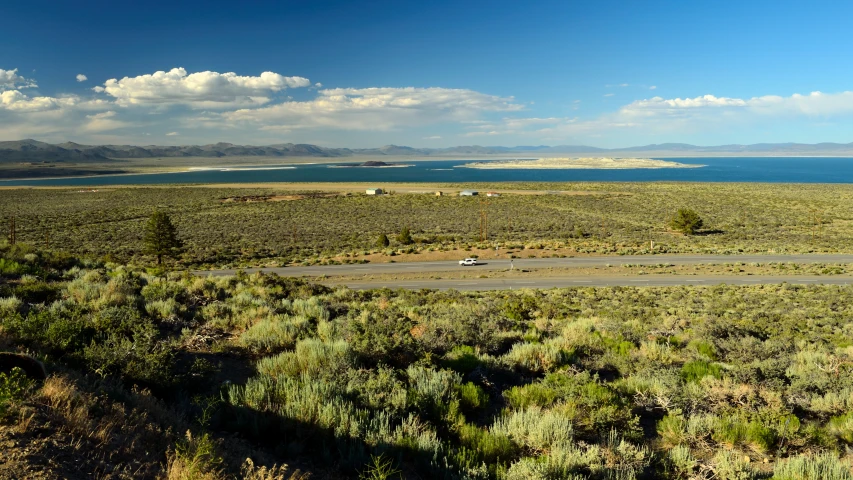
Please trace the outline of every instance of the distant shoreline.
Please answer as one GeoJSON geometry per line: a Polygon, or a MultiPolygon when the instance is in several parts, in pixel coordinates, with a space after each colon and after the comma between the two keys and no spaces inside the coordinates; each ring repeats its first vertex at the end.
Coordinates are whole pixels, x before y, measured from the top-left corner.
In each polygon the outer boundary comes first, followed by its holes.
{"type": "Polygon", "coordinates": [[[605,170],[636,169],[692,168],[700,168],[706,166],[698,164],[687,164],[669,161],[644,158],[585,157],[587,158],[542,158],[535,160],[520,160],[477,162],[456,166],[456,168],[489,169],[506,169],[529,170],[539,169],[560,170],[588,169],[605,170]]]}

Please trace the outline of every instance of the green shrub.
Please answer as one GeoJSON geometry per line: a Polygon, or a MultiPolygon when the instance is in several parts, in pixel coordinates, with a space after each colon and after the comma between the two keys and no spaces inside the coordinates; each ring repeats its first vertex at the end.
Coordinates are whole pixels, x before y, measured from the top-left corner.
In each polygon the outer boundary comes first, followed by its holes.
{"type": "Polygon", "coordinates": [[[340,336],[348,342],[359,357],[372,364],[387,363],[400,367],[407,365],[416,359],[420,349],[411,332],[415,325],[413,321],[396,310],[390,308],[385,310],[373,309],[366,309],[352,312],[359,315],[355,318],[349,318],[344,322],[338,322],[340,336]]]}
{"type": "Polygon", "coordinates": [[[14,404],[23,400],[28,392],[34,384],[32,380],[28,378],[20,368],[16,367],[7,373],[0,371],[0,420],[3,420],[12,411],[14,404]]]}
{"type": "Polygon", "coordinates": [[[848,445],[853,445],[853,412],[849,412],[843,415],[832,417],[827,424],[826,428],[828,433],[848,445]]]}
{"type": "Polygon", "coordinates": [[[719,451],[712,459],[716,472],[716,478],[723,480],[753,480],[756,476],[754,471],[743,455],[727,450],[719,451]]]}
{"type": "Polygon", "coordinates": [[[204,433],[194,436],[188,429],[185,439],[178,442],[174,451],[169,454],[168,464],[169,478],[186,479],[206,479],[215,478],[221,475],[223,460],[216,451],[216,446],[208,433],[204,433]]]}
{"type": "Polygon", "coordinates": [[[743,445],[747,446],[760,453],[764,453],[771,449],[777,440],[777,434],[775,430],[765,425],[758,419],[749,420],[740,415],[725,415],[717,419],[713,429],[712,438],[717,442],[729,447],[743,445]]]}
{"type": "Polygon", "coordinates": [[[548,407],[554,404],[560,396],[559,392],[539,382],[535,382],[527,385],[513,387],[503,392],[503,395],[510,407],[516,409],[525,409],[531,406],[548,407]]]}
{"type": "Polygon", "coordinates": [[[359,476],[359,480],[387,480],[393,478],[402,478],[401,472],[402,471],[394,467],[392,460],[384,457],[384,455],[371,455],[371,460],[363,469],[359,476]]]}
{"type": "Polygon", "coordinates": [[[4,258],[0,258],[0,275],[7,276],[19,276],[27,272],[28,270],[25,266],[15,261],[4,258]]]}
{"type": "Polygon", "coordinates": [[[102,375],[122,375],[132,382],[140,382],[153,386],[164,388],[173,384],[178,380],[172,376],[173,352],[158,340],[159,332],[152,322],[140,316],[137,311],[127,307],[112,307],[99,312],[92,320],[98,328],[92,342],[82,349],[82,355],[89,369],[102,375]]]}
{"type": "Polygon", "coordinates": [[[596,448],[587,449],[571,446],[564,448],[556,449],[549,454],[536,457],[524,457],[511,465],[506,474],[506,480],[549,480],[553,479],[568,480],[585,480],[591,477],[586,473],[600,460],[596,456],[600,453],[596,448]]]}
{"type": "Polygon", "coordinates": [[[308,320],[300,316],[293,317],[284,315],[272,315],[263,318],[239,336],[239,344],[254,352],[261,353],[273,353],[292,348],[296,345],[296,341],[310,334],[311,325],[308,320]]]}
{"type": "Polygon", "coordinates": [[[774,468],[773,480],[853,480],[853,474],[851,474],[851,465],[847,462],[839,460],[834,454],[825,453],[817,455],[802,455],[779,461],[774,468]]]}
{"type": "Polygon", "coordinates": [[[345,388],[346,394],[355,398],[361,406],[376,410],[384,410],[396,415],[401,415],[408,408],[408,394],[405,383],[398,378],[396,372],[392,369],[381,365],[374,370],[361,369],[348,371],[348,380],[345,388]]]}
{"type": "Polygon", "coordinates": [[[671,219],[669,225],[672,229],[688,235],[694,235],[703,225],[703,221],[695,211],[685,208],[680,208],[671,219]]]}
{"type": "Polygon", "coordinates": [[[24,343],[33,344],[41,348],[57,354],[73,354],[79,352],[92,338],[94,331],[85,312],[77,306],[71,305],[62,305],[58,308],[31,310],[25,318],[18,314],[0,318],[4,330],[24,343]]]}
{"type": "Polygon", "coordinates": [[[458,386],[458,392],[461,408],[466,412],[473,412],[489,404],[489,396],[484,390],[477,385],[470,382],[458,386]]]}
{"type": "Polygon", "coordinates": [[[464,448],[468,449],[473,457],[473,462],[466,462],[468,467],[475,467],[481,463],[494,464],[511,461],[518,454],[518,448],[509,437],[504,434],[484,429],[467,423],[462,425],[459,431],[460,442],[464,448]]]}
{"type": "MultiPolygon", "coordinates": [[[[142,287],[140,293],[146,302],[173,300],[183,301],[186,290],[183,284],[161,279],[151,279],[146,285],[142,287]]],[[[203,289],[204,282],[202,279],[198,279],[202,281],[201,285],[203,289]]]]}
{"type": "Polygon", "coordinates": [[[565,351],[557,345],[552,343],[543,344],[541,343],[516,343],[508,353],[502,358],[508,366],[538,372],[549,372],[561,366],[569,363],[573,356],[573,352],[565,351]]]}
{"type": "Polygon", "coordinates": [[[482,364],[473,347],[466,345],[461,345],[455,347],[443,357],[443,365],[456,371],[463,374],[469,373],[482,364]]]}
{"type": "Polygon", "coordinates": [[[681,414],[674,414],[670,413],[662,418],[657,424],[656,429],[664,445],[671,446],[674,448],[681,444],[685,439],[686,422],[684,418],[681,414]]]}
{"type": "MultiPolygon", "coordinates": [[[[578,436],[588,440],[597,440],[603,438],[613,429],[617,429],[626,436],[631,437],[639,435],[639,420],[632,412],[632,406],[620,397],[618,393],[608,385],[601,383],[597,377],[585,372],[574,374],[563,372],[556,372],[547,375],[540,383],[558,395],[552,409],[571,419],[575,431],[578,436]]],[[[551,394],[534,390],[534,395],[543,394],[540,401],[546,400],[551,394]]]]}
{"type": "Polygon", "coordinates": [[[671,467],[676,478],[686,479],[691,478],[698,464],[697,460],[692,455],[689,448],[683,445],[678,445],[669,450],[667,457],[668,462],[671,467]]]}
{"type": "Polygon", "coordinates": [[[745,434],[745,441],[748,446],[759,453],[765,453],[769,451],[777,441],[777,435],[774,430],[766,426],[759,421],[754,420],[748,423],[745,434]]]}
{"type": "Polygon", "coordinates": [[[536,407],[530,407],[523,410],[514,410],[497,419],[491,429],[493,433],[505,436],[532,452],[544,453],[554,447],[572,444],[574,433],[570,419],[557,413],[536,407]]]}
{"type": "Polygon", "coordinates": [[[717,353],[716,349],[712,343],[702,340],[696,340],[689,343],[694,348],[698,354],[712,361],[717,360],[717,353]]]}
{"type": "Polygon", "coordinates": [[[282,353],[276,356],[265,358],[257,363],[258,372],[271,377],[277,377],[282,375],[296,378],[303,374],[313,378],[324,377],[334,377],[345,372],[353,365],[354,359],[350,346],[344,341],[323,342],[317,339],[307,339],[297,342],[295,351],[282,353]]]}
{"type": "Polygon", "coordinates": [[[458,373],[448,370],[435,370],[412,364],[406,371],[409,385],[409,403],[426,412],[431,412],[435,414],[442,414],[452,401],[458,400],[457,392],[462,380],[458,373]]]}
{"type": "Polygon", "coordinates": [[[401,231],[399,235],[397,236],[397,240],[400,244],[407,245],[414,243],[414,241],[411,235],[409,227],[404,227],[401,231]]]}
{"type": "Polygon", "coordinates": [[[390,242],[386,234],[382,233],[378,238],[376,243],[376,247],[380,249],[382,249],[387,248],[390,244],[390,242]]]}
{"type": "Polygon", "coordinates": [[[0,297],[0,318],[14,315],[20,312],[21,307],[23,303],[19,298],[14,295],[7,297],[0,297]]]}
{"type": "Polygon", "coordinates": [[[171,298],[163,300],[153,300],[146,303],[145,308],[146,312],[154,319],[160,321],[166,321],[171,320],[178,316],[180,311],[180,306],[176,300],[171,298]]]}
{"type": "Polygon", "coordinates": [[[707,376],[711,376],[715,378],[722,378],[722,369],[719,365],[702,360],[696,360],[684,364],[681,369],[681,375],[684,380],[688,382],[697,382],[707,376]]]}

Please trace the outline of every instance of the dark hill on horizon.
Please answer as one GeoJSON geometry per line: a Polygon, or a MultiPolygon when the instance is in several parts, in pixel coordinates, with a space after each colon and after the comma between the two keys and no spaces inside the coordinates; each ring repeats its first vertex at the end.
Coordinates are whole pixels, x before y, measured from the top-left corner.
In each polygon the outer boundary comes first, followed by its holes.
{"type": "Polygon", "coordinates": [[[460,146],[444,148],[417,148],[405,146],[389,145],[377,148],[333,148],[314,145],[289,143],[259,146],[225,143],[179,146],[87,145],[70,142],[51,144],[30,139],[0,142],[0,164],[31,163],[107,163],[119,159],[145,159],[201,157],[207,158],[244,157],[309,157],[332,158],[361,156],[426,157],[443,157],[468,155],[485,156],[506,156],[510,155],[537,156],[575,155],[656,156],[668,157],[687,156],[721,156],[744,155],[793,156],[802,155],[853,156],[853,143],[844,144],[834,143],[803,144],[795,143],[763,143],[748,145],[699,146],[680,143],[669,143],[610,149],[579,145],[539,146],[460,146]]]}

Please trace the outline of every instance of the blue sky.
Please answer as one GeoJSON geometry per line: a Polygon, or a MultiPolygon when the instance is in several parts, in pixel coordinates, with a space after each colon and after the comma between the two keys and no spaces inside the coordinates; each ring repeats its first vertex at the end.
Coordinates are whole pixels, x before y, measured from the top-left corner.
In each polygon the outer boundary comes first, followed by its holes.
{"type": "Polygon", "coordinates": [[[313,0],[282,2],[40,2],[16,2],[4,6],[0,48],[0,140],[28,138],[87,143],[182,144],[224,141],[247,144],[300,143],[360,147],[400,144],[414,146],[576,144],[612,147],[669,142],[708,144],[775,142],[852,142],[853,64],[848,60],[853,40],[847,29],[853,9],[851,2],[741,2],[511,1],[354,2],[313,0]]]}

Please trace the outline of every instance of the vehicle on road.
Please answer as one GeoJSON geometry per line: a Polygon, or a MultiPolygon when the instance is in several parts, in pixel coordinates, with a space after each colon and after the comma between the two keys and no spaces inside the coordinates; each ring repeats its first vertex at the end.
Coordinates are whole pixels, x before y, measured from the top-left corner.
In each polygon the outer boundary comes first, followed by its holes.
{"type": "Polygon", "coordinates": [[[477,265],[477,259],[473,258],[467,258],[459,261],[459,265],[462,266],[473,266],[477,265]]]}

